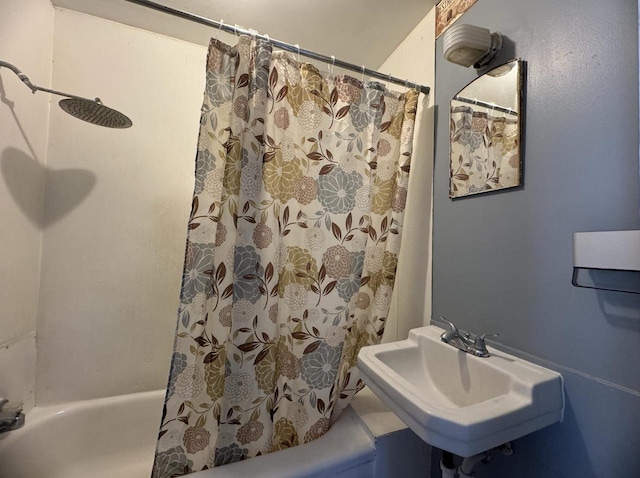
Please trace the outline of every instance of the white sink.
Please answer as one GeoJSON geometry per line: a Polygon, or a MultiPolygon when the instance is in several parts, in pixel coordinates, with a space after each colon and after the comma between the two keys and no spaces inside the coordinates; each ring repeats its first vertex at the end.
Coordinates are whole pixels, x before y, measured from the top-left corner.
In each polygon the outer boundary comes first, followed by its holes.
{"type": "Polygon", "coordinates": [[[491,356],[482,358],[463,352],[440,340],[441,329],[435,326],[427,326],[411,330],[407,340],[365,347],[359,352],[358,363],[366,384],[419,436],[431,445],[464,457],[471,456],[513,440],[562,420],[564,404],[562,378],[560,374],[488,346],[491,356]]]}

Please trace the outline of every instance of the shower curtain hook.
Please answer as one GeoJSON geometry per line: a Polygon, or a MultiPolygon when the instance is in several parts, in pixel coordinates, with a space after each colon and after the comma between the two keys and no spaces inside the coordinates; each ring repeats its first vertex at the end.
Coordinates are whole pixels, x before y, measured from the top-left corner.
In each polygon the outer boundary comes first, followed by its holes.
{"type": "Polygon", "coordinates": [[[234,24],[234,35],[237,36],[238,36],[238,25],[236,24],[234,24]]]}
{"type": "Polygon", "coordinates": [[[297,50],[297,62],[300,63],[300,48],[299,44],[295,44],[295,46],[297,50]]]}
{"type": "Polygon", "coordinates": [[[363,82],[364,84],[365,70],[365,65],[362,65],[361,68],[361,82],[363,82]]]}
{"type": "Polygon", "coordinates": [[[224,20],[221,18],[219,23],[220,23],[217,34],[216,35],[216,40],[217,40],[220,34],[220,30],[221,31],[224,24],[224,20]]]}
{"type": "Polygon", "coordinates": [[[329,66],[329,71],[333,76],[335,63],[336,58],[334,55],[331,55],[331,63],[329,66]]]}
{"type": "Polygon", "coordinates": [[[267,42],[268,43],[272,42],[271,41],[269,34],[265,33],[264,36],[267,42]]]}

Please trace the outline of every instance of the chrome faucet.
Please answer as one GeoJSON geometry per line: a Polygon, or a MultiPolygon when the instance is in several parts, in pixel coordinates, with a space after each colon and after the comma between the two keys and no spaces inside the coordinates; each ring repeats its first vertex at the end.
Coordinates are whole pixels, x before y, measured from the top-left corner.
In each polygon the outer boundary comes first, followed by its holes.
{"type": "Polygon", "coordinates": [[[474,335],[468,332],[458,329],[451,321],[440,315],[440,319],[448,324],[450,330],[445,330],[440,337],[442,341],[455,347],[464,352],[480,357],[488,357],[490,354],[486,347],[485,340],[486,336],[499,336],[499,334],[490,334],[474,335]]]}
{"type": "Polygon", "coordinates": [[[12,407],[4,407],[9,401],[0,397],[0,433],[11,431],[19,428],[23,426],[25,421],[25,416],[22,410],[22,403],[12,407]]]}

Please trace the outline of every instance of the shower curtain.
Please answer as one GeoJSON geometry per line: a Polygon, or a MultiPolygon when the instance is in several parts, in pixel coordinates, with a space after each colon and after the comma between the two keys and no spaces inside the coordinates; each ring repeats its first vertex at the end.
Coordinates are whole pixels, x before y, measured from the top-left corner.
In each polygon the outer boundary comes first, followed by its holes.
{"type": "Polygon", "coordinates": [[[196,162],[195,187],[189,223],[177,329],[166,397],[152,477],[158,478],[179,476],[312,441],[325,433],[363,384],[355,365],[360,347],[380,342],[394,285],[406,198],[418,91],[400,94],[387,91],[379,82],[364,83],[347,75],[322,75],[313,65],[300,63],[286,52],[272,52],[271,43],[242,36],[235,48],[211,39],[207,61],[206,84],[196,162]]]}
{"type": "Polygon", "coordinates": [[[454,100],[450,110],[450,174],[451,190],[460,195],[473,194],[488,190],[519,185],[521,170],[518,142],[519,136],[519,121],[517,113],[504,113],[479,105],[470,106],[460,105],[458,101],[454,100]]]}

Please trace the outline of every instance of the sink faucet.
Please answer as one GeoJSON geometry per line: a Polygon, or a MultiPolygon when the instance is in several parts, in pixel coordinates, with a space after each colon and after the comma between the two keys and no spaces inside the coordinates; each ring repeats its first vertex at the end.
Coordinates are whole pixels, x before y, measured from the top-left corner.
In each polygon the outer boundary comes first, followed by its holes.
{"type": "Polygon", "coordinates": [[[23,426],[25,421],[25,416],[22,412],[22,403],[14,407],[4,407],[9,401],[0,397],[0,433],[2,433],[17,429],[23,426]]]}
{"type": "Polygon", "coordinates": [[[442,341],[455,347],[464,352],[480,357],[488,357],[490,354],[486,347],[485,340],[486,336],[499,336],[499,334],[490,334],[474,335],[465,331],[459,330],[451,321],[440,315],[440,319],[448,324],[449,330],[444,331],[440,337],[442,341]]]}

